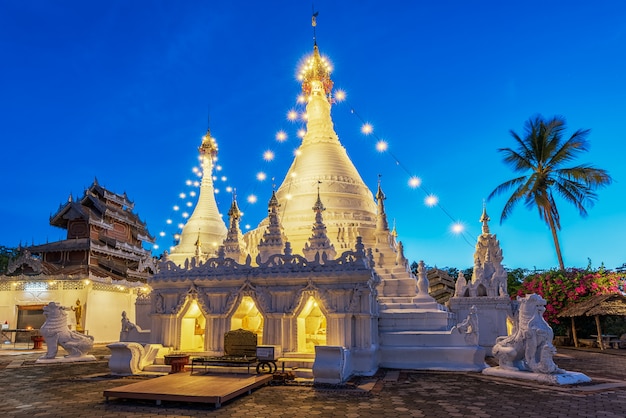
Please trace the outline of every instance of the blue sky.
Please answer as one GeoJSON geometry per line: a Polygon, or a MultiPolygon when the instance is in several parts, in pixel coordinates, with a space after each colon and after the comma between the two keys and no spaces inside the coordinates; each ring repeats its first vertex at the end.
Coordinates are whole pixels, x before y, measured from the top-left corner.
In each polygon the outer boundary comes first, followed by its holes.
{"type": "MultiPolygon", "coordinates": [[[[37,244],[64,238],[64,231],[48,226],[49,217],[71,194],[78,197],[96,176],[100,184],[118,193],[126,192],[153,235],[166,232],[155,255],[170,244],[183,210],[173,211],[174,204],[185,208],[197,163],[197,148],[207,127],[207,113],[219,145],[218,204],[225,213],[231,198],[225,187],[236,187],[244,222],[254,228],[265,216],[273,182],[255,180],[260,170],[280,185],[300,141],[295,133],[301,126],[286,119],[287,112],[295,106],[300,87],[295,77],[298,63],[312,48],[311,3],[305,1],[233,2],[97,1],[4,1],[0,2],[0,115],[2,198],[0,209],[0,245],[37,244]],[[276,159],[268,163],[261,158],[265,150],[273,150],[276,159]],[[284,143],[277,142],[274,135],[283,129],[289,137],[284,143]],[[244,199],[253,193],[259,202],[251,205],[244,199]]],[[[626,262],[623,240],[626,235],[625,185],[626,125],[626,4],[621,1],[519,1],[433,1],[393,2],[316,0],[319,13],[317,32],[319,50],[333,62],[335,87],[346,90],[348,100],[333,107],[335,129],[366,183],[374,190],[380,173],[389,217],[394,220],[410,261],[423,259],[429,266],[471,267],[483,201],[497,185],[513,177],[496,149],[514,145],[508,130],[522,133],[524,122],[535,114],[565,116],[570,130],[589,127],[591,150],[577,162],[587,162],[608,170],[615,183],[598,192],[599,199],[586,219],[560,200],[562,250],[566,266],[585,267],[588,262],[613,268],[626,262]],[[421,177],[423,189],[411,189],[407,183],[410,174],[421,177]],[[437,194],[441,207],[425,206],[426,193],[437,194]],[[363,120],[372,124],[375,136],[360,133],[363,120]],[[455,220],[467,227],[461,236],[451,232],[455,220]],[[388,153],[375,150],[377,139],[388,141],[388,153]]],[[[506,267],[547,268],[558,266],[550,234],[535,212],[519,206],[502,226],[498,221],[505,198],[487,202],[492,231],[499,237],[506,267]]]]}

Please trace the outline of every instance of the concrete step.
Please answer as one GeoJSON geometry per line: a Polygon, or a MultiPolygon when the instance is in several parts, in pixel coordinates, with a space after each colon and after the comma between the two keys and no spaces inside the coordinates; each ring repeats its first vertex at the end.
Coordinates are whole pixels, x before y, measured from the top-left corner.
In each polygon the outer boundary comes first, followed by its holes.
{"type": "Polygon", "coordinates": [[[457,332],[444,330],[440,331],[413,331],[391,332],[384,332],[380,333],[380,346],[405,347],[450,347],[467,346],[464,335],[457,332]]]}
{"type": "Polygon", "coordinates": [[[314,360],[315,358],[315,353],[311,353],[293,352],[286,352],[282,354],[281,358],[286,358],[284,359],[292,358],[303,359],[307,359],[314,360]]]}
{"type": "Polygon", "coordinates": [[[143,370],[144,373],[167,374],[171,371],[171,366],[167,365],[160,363],[162,364],[154,364],[145,366],[143,370]]]}
{"type": "Polygon", "coordinates": [[[296,369],[312,369],[314,361],[314,358],[308,358],[286,357],[282,357],[276,362],[279,370],[281,370],[284,364],[285,371],[296,369]]]}
{"type": "Polygon", "coordinates": [[[407,309],[381,309],[379,315],[378,328],[380,332],[405,331],[440,331],[449,330],[454,324],[454,315],[450,312],[435,310],[407,309]]]}

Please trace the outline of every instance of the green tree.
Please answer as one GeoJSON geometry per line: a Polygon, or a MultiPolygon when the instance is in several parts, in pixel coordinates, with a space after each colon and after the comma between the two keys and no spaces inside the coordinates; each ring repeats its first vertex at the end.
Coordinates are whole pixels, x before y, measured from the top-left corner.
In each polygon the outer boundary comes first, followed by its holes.
{"type": "Polygon", "coordinates": [[[526,121],[523,137],[510,130],[518,148],[499,148],[504,157],[503,161],[516,172],[522,175],[499,185],[493,190],[487,199],[514,190],[502,210],[500,224],[508,217],[518,202],[522,201],[528,209],[537,208],[540,217],[551,230],[560,269],[565,269],[557,233],[561,228],[560,218],[554,195],[558,195],[577,208],[581,216],[587,216],[587,207],[591,207],[597,198],[596,189],[610,184],[612,180],[607,171],[585,164],[565,167],[580,154],[588,150],[587,136],[590,130],[577,130],[567,139],[563,138],[566,128],[565,119],[558,115],[547,121],[540,115],[526,121]]]}
{"type": "Polygon", "coordinates": [[[17,252],[16,248],[11,248],[4,246],[0,246],[0,274],[6,273],[9,261],[16,256],[17,252]]]}
{"type": "Polygon", "coordinates": [[[516,296],[524,281],[529,272],[527,269],[519,268],[513,269],[506,269],[507,273],[507,289],[510,296],[516,296]]]}

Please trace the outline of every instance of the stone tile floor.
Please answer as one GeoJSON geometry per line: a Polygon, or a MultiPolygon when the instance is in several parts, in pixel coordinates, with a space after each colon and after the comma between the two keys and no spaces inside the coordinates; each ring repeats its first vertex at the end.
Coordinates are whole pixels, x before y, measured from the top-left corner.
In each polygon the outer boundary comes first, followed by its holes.
{"type": "Polygon", "coordinates": [[[469,373],[402,371],[398,374],[390,374],[394,379],[385,378],[385,370],[380,372],[374,385],[362,385],[372,389],[367,391],[350,388],[316,388],[309,386],[267,386],[224,404],[219,410],[210,405],[166,402],[157,407],[154,402],[112,399],[109,403],[105,402],[101,391],[147,377],[114,378],[108,374],[107,360],[108,348],[99,345],[93,352],[99,360],[93,363],[36,365],[34,361],[42,352],[24,351],[29,354],[8,355],[12,350],[0,349],[0,417],[151,417],[155,416],[184,417],[204,416],[235,417],[403,417],[620,417],[626,416],[626,350],[579,350],[560,348],[556,360],[559,366],[568,370],[586,373],[595,380],[591,384],[574,387],[554,387],[525,382],[517,382],[469,373]]]}

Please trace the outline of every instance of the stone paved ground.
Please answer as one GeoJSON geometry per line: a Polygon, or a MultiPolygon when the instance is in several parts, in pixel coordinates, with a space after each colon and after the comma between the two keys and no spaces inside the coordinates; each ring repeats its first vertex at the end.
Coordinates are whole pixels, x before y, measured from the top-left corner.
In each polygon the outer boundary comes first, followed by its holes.
{"type": "Polygon", "coordinates": [[[558,388],[530,383],[522,383],[469,373],[401,371],[397,380],[382,379],[384,372],[370,393],[351,389],[318,389],[308,386],[267,386],[225,404],[217,410],[211,405],[166,402],[157,407],[154,402],[113,399],[107,404],[102,395],[103,390],[136,381],[140,377],[114,378],[108,376],[107,360],[102,357],[109,352],[105,347],[98,347],[94,353],[99,359],[96,363],[35,365],[34,361],[39,354],[8,356],[0,352],[0,417],[191,417],[195,416],[248,417],[427,417],[620,417],[626,416],[626,350],[610,350],[610,354],[590,351],[560,349],[556,360],[560,367],[583,372],[594,378],[594,383],[576,388],[558,388]]]}

